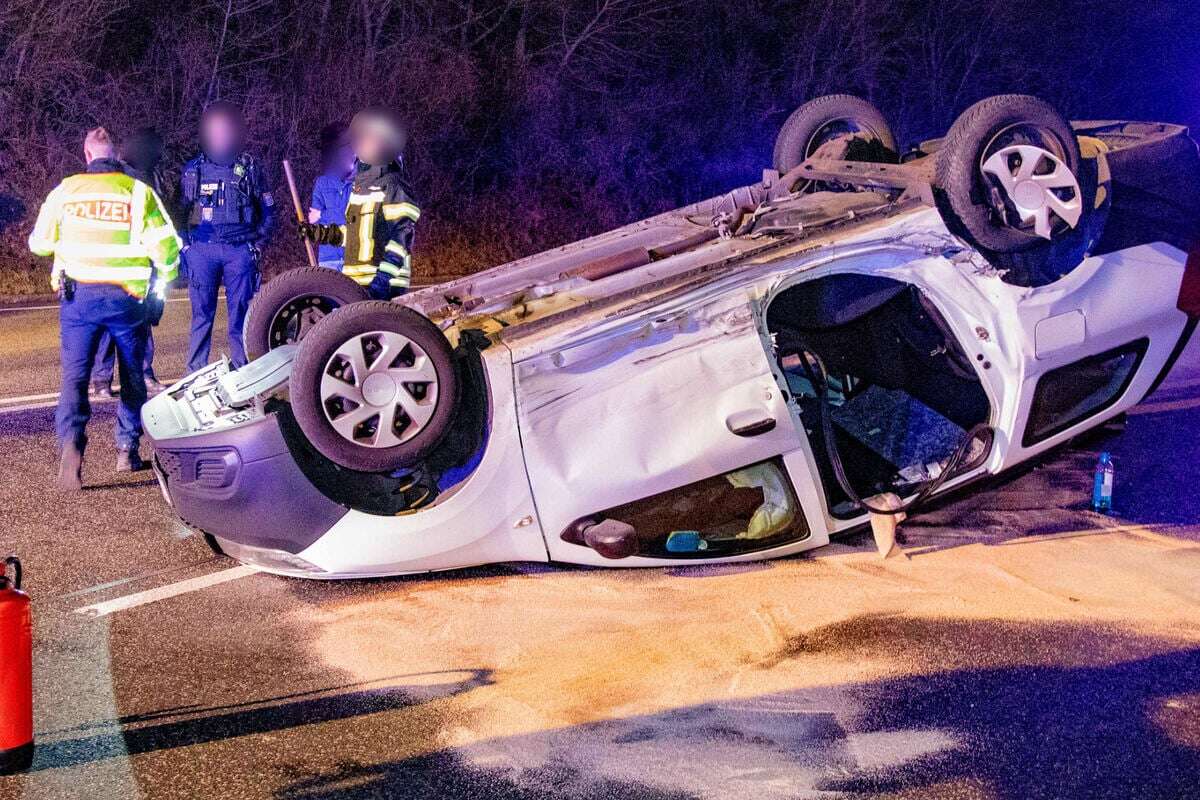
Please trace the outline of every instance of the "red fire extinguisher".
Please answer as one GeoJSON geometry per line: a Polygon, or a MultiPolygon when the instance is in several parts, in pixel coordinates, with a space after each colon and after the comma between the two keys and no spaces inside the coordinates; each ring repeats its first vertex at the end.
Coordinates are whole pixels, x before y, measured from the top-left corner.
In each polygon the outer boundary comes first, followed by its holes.
{"type": "Polygon", "coordinates": [[[32,708],[32,636],[30,598],[21,590],[22,572],[19,558],[9,555],[0,571],[0,775],[27,769],[31,764],[34,750],[32,708]]]}

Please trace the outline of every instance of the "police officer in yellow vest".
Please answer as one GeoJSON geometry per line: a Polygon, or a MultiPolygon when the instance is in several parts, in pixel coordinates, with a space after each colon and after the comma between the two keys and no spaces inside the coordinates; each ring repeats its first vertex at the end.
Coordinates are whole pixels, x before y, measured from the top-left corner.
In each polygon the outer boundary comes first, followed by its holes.
{"type": "Polygon", "coordinates": [[[176,277],[181,244],[157,194],[146,184],[127,175],[117,159],[113,140],[102,127],[88,132],[83,148],[88,171],[66,178],[46,197],[28,244],[36,255],[55,257],[50,284],[60,295],[61,358],[63,382],[55,419],[61,459],[57,481],[62,489],[76,491],[82,488],[82,462],[86,441],[85,428],[91,414],[88,393],[89,378],[102,332],[108,331],[116,344],[121,386],[116,428],[119,472],[144,468],[137,449],[142,432],[140,412],[147,396],[142,370],[145,347],[146,296],[151,292],[160,292],[176,277]]]}

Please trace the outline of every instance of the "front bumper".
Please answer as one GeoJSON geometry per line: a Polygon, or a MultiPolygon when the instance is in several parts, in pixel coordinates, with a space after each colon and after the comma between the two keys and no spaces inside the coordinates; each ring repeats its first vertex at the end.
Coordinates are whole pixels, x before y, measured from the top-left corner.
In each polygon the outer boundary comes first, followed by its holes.
{"type": "MultiPolygon", "coordinates": [[[[249,553],[264,551],[264,562],[274,551],[284,562],[316,541],[347,513],[348,509],[323,495],[301,471],[281,429],[279,413],[266,413],[261,402],[212,418],[194,412],[211,407],[208,397],[218,378],[229,370],[217,363],[193,375],[152,399],[143,409],[143,424],[154,450],[153,465],[166,499],[186,524],[249,553]]],[[[263,564],[267,568],[279,568],[278,563],[263,564]]]]}

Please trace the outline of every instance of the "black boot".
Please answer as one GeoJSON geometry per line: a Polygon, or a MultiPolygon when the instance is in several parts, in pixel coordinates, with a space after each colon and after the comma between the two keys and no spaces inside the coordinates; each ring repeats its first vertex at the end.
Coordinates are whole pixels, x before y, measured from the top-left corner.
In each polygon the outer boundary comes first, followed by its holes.
{"type": "Polygon", "coordinates": [[[82,467],[85,442],[65,442],[61,448],[59,469],[57,481],[60,488],[64,491],[77,492],[82,489],[82,467]]]}
{"type": "Polygon", "coordinates": [[[136,445],[131,448],[118,448],[117,455],[116,470],[119,472],[135,472],[145,470],[145,463],[141,458],[136,445]]]}

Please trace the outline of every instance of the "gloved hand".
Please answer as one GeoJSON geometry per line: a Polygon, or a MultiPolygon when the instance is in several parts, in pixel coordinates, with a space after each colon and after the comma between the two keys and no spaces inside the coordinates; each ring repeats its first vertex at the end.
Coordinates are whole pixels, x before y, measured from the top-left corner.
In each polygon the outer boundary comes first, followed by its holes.
{"type": "Polygon", "coordinates": [[[342,232],[340,226],[334,225],[327,225],[305,222],[298,222],[299,231],[302,238],[321,244],[340,245],[342,241],[342,232]]]}
{"type": "MultiPolygon", "coordinates": [[[[377,271],[374,277],[368,287],[368,294],[371,299],[384,300],[390,300],[394,296],[393,289],[390,284],[390,279],[389,275],[382,271],[377,271]]],[[[403,293],[401,290],[395,293],[397,294],[403,293]]]]}

